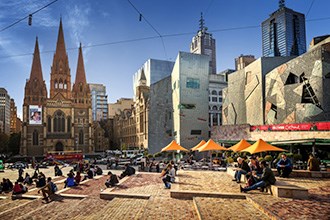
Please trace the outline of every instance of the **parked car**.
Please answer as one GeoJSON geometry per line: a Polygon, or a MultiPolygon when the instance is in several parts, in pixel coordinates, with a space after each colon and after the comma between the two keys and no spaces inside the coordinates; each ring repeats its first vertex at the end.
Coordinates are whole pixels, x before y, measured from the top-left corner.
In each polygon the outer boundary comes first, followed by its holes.
{"type": "Polygon", "coordinates": [[[24,163],[20,162],[16,162],[12,164],[7,166],[9,167],[7,168],[12,169],[17,169],[21,168],[25,169],[26,167],[26,165],[24,163]]]}

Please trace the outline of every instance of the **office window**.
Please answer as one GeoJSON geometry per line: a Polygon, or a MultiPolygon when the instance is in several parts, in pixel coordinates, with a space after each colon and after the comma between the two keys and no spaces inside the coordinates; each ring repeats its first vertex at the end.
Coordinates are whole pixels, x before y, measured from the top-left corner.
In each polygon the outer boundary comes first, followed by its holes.
{"type": "Polygon", "coordinates": [[[187,78],[186,84],[186,88],[199,89],[200,87],[200,80],[195,78],[187,78]]]}
{"type": "Polygon", "coordinates": [[[200,130],[191,130],[191,135],[201,135],[202,131],[200,130]]]}

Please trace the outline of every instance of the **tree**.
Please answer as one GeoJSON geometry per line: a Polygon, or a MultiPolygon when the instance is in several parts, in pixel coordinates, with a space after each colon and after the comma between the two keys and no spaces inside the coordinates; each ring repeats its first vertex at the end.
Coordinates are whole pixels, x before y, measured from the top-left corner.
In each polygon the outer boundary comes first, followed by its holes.
{"type": "Polygon", "coordinates": [[[11,134],[11,135],[9,139],[8,148],[7,152],[11,152],[15,155],[19,154],[20,146],[21,137],[21,133],[15,133],[11,134]]]}
{"type": "Polygon", "coordinates": [[[8,144],[9,140],[9,136],[7,134],[3,133],[1,133],[0,136],[0,152],[5,153],[7,152],[8,144]]]}

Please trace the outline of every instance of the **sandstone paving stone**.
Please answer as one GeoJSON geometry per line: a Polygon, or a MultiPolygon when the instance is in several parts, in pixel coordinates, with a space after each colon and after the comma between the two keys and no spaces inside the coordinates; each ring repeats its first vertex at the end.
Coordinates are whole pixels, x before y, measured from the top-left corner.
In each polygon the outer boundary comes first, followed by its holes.
{"type": "Polygon", "coordinates": [[[256,220],[261,219],[269,219],[265,214],[256,208],[250,203],[244,199],[234,199],[212,198],[198,197],[194,199],[199,210],[201,215],[201,219],[216,220],[221,219],[226,220],[226,219],[230,220],[239,219],[252,219],[256,220]]]}
{"type": "Polygon", "coordinates": [[[204,171],[179,171],[179,189],[181,190],[204,191],[230,193],[239,193],[239,186],[236,182],[232,181],[230,176],[226,172],[204,171]]]}
{"type": "Polygon", "coordinates": [[[139,199],[117,198],[112,199],[114,200],[108,201],[107,205],[103,208],[103,209],[89,213],[83,213],[74,217],[73,219],[78,219],[76,220],[85,219],[109,219],[113,220],[138,219],[143,219],[141,217],[146,206],[148,201],[147,200],[139,199]]]}
{"type": "MultiPolygon", "coordinates": [[[[146,194],[154,196],[163,196],[168,197],[170,196],[169,191],[169,190],[164,189],[164,185],[161,178],[159,174],[152,174],[142,173],[144,174],[139,173],[139,174],[129,177],[129,179],[124,182],[119,186],[114,189],[113,192],[128,193],[142,194],[146,194]]],[[[173,183],[176,184],[178,183],[173,183]]]]}
{"type": "Polygon", "coordinates": [[[180,219],[184,220],[188,219],[191,220],[198,219],[197,213],[194,207],[192,200],[182,200],[165,197],[155,196],[156,197],[151,197],[148,202],[147,206],[143,214],[142,219],[180,219]]]}
{"type": "Polygon", "coordinates": [[[1,217],[1,213],[2,213],[12,208],[14,208],[21,205],[25,204],[31,201],[32,200],[12,200],[8,198],[9,199],[6,199],[0,200],[0,215],[1,217]]]}
{"type": "Polygon", "coordinates": [[[34,211],[37,209],[43,208],[46,204],[43,203],[42,200],[38,199],[34,200],[31,200],[25,203],[19,203],[22,200],[14,200],[19,202],[18,203],[18,205],[11,209],[10,210],[4,211],[0,213],[0,219],[15,219],[22,216],[27,213],[33,211],[34,211]]]}
{"type": "Polygon", "coordinates": [[[73,187],[62,193],[69,194],[85,195],[94,196],[99,196],[101,190],[106,188],[105,184],[106,180],[109,177],[105,176],[100,177],[102,178],[95,179],[91,179],[88,181],[84,183],[79,184],[78,186],[73,187]]]}

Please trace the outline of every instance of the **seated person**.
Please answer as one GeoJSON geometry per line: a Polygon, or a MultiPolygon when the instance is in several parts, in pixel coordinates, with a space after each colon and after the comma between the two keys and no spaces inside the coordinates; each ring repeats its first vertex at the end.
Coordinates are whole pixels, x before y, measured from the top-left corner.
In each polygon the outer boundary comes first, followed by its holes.
{"type": "Polygon", "coordinates": [[[34,181],[36,182],[36,187],[42,187],[46,185],[46,178],[45,176],[41,171],[38,176],[38,179],[34,181]]]}
{"type": "Polygon", "coordinates": [[[37,171],[34,171],[34,173],[32,177],[32,179],[37,179],[38,178],[38,174],[37,171]]]}
{"type": "Polygon", "coordinates": [[[166,189],[170,189],[171,187],[171,182],[174,182],[175,180],[175,169],[172,165],[172,164],[169,163],[166,168],[162,171],[161,177],[163,177],[162,180],[164,182],[165,186],[166,189]]]}
{"type": "Polygon", "coordinates": [[[11,188],[10,182],[9,184],[8,179],[3,178],[3,180],[1,184],[2,188],[2,190],[0,191],[5,192],[10,192],[13,188],[12,186],[11,188]]]}
{"type": "Polygon", "coordinates": [[[89,179],[93,179],[94,175],[93,168],[90,168],[89,170],[88,168],[87,175],[85,175],[83,180],[82,181],[86,180],[88,178],[89,179]]]}
{"type": "Polygon", "coordinates": [[[119,182],[118,178],[116,174],[111,174],[113,173],[109,171],[108,173],[109,177],[110,178],[106,180],[105,184],[107,188],[112,187],[119,183],[119,182]]]}
{"type": "Polygon", "coordinates": [[[74,178],[75,184],[78,185],[79,185],[79,184],[81,180],[81,176],[79,170],[74,178]]]}
{"type": "Polygon", "coordinates": [[[292,171],[293,166],[291,160],[288,158],[287,158],[286,154],[283,154],[282,153],[281,158],[277,164],[277,170],[280,177],[289,177],[289,175],[292,171]]]}
{"type": "Polygon", "coordinates": [[[27,192],[27,188],[21,184],[20,184],[17,182],[15,182],[15,184],[13,188],[13,195],[22,194],[26,192],[27,192]]]}
{"type": "Polygon", "coordinates": [[[120,178],[120,179],[125,177],[126,176],[130,176],[135,174],[135,169],[128,164],[125,164],[125,169],[122,173],[119,178],[120,178]]]}
{"type": "Polygon", "coordinates": [[[23,182],[24,180],[23,176],[21,175],[20,174],[17,180],[17,182],[23,182]]]}
{"type": "Polygon", "coordinates": [[[75,186],[76,185],[75,182],[74,177],[71,172],[67,174],[68,177],[67,178],[64,182],[65,186],[64,184],[64,188],[69,187],[75,186]]]}
{"type": "Polygon", "coordinates": [[[311,154],[310,156],[309,154],[309,159],[307,164],[309,172],[310,171],[320,171],[320,164],[318,160],[311,154]]]}
{"type": "Polygon", "coordinates": [[[103,173],[102,169],[98,166],[95,167],[96,173],[96,175],[102,175],[103,173]]]}
{"type": "Polygon", "coordinates": [[[243,192],[247,192],[251,190],[254,190],[260,187],[262,190],[262,192],[264,188],[269,186],[275,184],[276,180],[274,174],[270,168],[267,165],[266,161],[261,161],[260,165],[263,170],[263,172],[261,177],[258,177],[254,171],[254,176],[257,180],[257,182],[251,186],[244,188],[243,189],[240,185],[240,191],[243,192]]]}
{"type": "Polygon", "coordinates": [[[247,181],[248,179],[247,183],[249,187],[250,186],[257,182],[255,178],[253,177],[255,176],[251,174],[254,173],[258,176],[261,176],[262,174],[262,170],[259,164],[259,163],[253,155],[250,159],[250,163],[248,164],[250,168],[250,170],[246,175],[247,181]]]}
{"type": "Polygon", "coordinates": [[[52,181],[51,177],[48,177],[47,180],[47,184],[40,189],[38,191],[39,194],[41,190],[44,198],[42,199],[47,201],[49,201],[49,197],[54,194],[56,190],[56,186],[52,181]]]}
{"type": "Polygon", "coordinates": [[[55,176],[62,176],[63,175],[62,170],[58,167],[57,163],[54,168],[55,172],[55,176]]]}
{"type": "Polygon", "coordinates": [[[26,173],[25,180],[24,178],[23,184],[26,184],[31,185],[33,181],[32,180],[32,179],[28,173],[26,173]]]}
{"type": "Polygon", "coordinates": [[[233,181],[237,181],[235,182],[240,183],[241,179],[241,175],[243,174],[244,175],[248,173],[249,171],[250,173],[250,168],[247,163],[247,162],[242,159],[244,158],[238,157],[237,160],[238,164],[238,168],[233,169],[235,170],[234,178],[233,181]]]}

